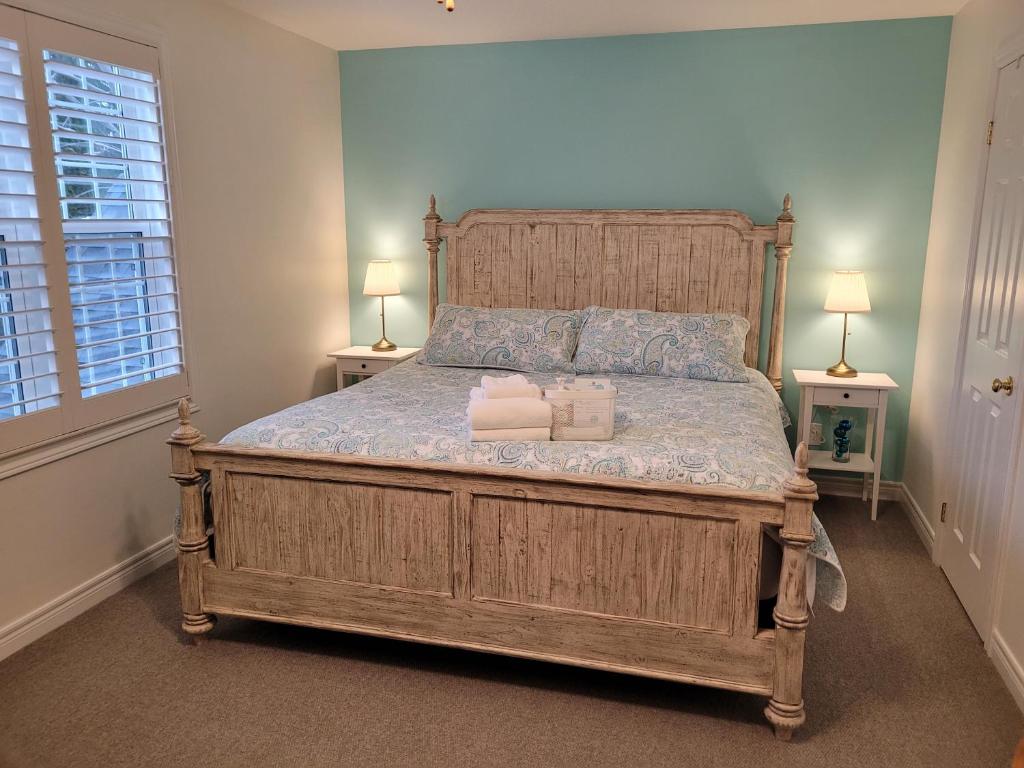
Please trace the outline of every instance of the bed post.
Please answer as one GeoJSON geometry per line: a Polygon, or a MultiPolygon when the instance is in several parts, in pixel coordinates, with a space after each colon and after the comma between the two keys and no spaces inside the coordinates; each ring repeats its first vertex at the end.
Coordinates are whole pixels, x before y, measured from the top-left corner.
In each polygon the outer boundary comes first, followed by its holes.
{"type": "Polygon", "coordinates": [[[423,241],[427,244],[428,260],[428,332],[432,328],[435,314],[438,303],[438,255],[441,239],[438,235],[438,225],[441,221],[441,217],[437,214],[435,197],[432,193],[429,198],[429,209],[424,219],[425,236],[423,241]]]}
{"type": "Polygon", "coordinates": [[[773,304],[767,368],[767,377],[777,391],[782,390],[782,355],[788,263],[792,248],[792,232],[795,220],[792,214],[792,205],[791,196],[787,193],[784,199],[783,210],[777,219],[777,232],[775,243],[776,268],[773,304]]]}
{"type": "Polygon", "coordinates": [[[780,534],[783,542],[783,556],[778,599],[774,612],[776,653],[773,694],[765,710],[765,716],[773,726],[777,737],[788,742],[793,732],[805,721],[802,687],[804,660],[805,634],[809,619],[806,578],[807,547],[814,539],[811,522],[813,502],[818,499],[815,483],[808,478],[808,451],[805,443],[800,443],[795,452],[796,473],[785,484],[785,502],[784,523],[780,534]]]}
{"type": "Polygon", "coordinates": [[[200,570],[203,563],[209,559],[209,545],[204,516],[204,506],[201,484],[202,474],[196,470],[192,447],[204,440],[204,436],[191,424],[189,402],[183,398],[178,402],[178,415],[179,425],[167,442],[171,446],[172,460],[172,470],[170,476],[180,485],[180,525],[176,531],[176,536],[179,582],[183,615],[182,629],[197,642],[202,636],[213,628],[216,616],[201,611],[201,580],[200,570]]]}

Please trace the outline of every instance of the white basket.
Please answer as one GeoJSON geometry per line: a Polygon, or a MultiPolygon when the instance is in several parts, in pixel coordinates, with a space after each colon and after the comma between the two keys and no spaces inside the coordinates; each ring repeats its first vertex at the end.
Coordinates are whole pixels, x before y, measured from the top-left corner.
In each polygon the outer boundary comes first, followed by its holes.
{"type": "Polygon", "coordinates": [[[552,406],[552,420],[551,439],[565,441],[582,441],[609,440],[613,438],[616,390],[611,384],[598,388],[578,383],[567,385],[562,389],[552,387],[544,390],[545,398],[552,406]]]}

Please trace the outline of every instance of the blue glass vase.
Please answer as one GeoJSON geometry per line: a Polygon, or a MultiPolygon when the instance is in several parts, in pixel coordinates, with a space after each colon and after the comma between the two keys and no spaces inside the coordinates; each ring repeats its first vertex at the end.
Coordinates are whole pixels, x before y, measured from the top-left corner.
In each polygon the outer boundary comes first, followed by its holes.
{"type": "Polygon", "coordinates": [[[853,427],[852,421],[848,419],[841,419],[833,430],[834,440],[832,458],[833,462],[846,463],[850,461],[850,440],[849,433],[853,427]]]}

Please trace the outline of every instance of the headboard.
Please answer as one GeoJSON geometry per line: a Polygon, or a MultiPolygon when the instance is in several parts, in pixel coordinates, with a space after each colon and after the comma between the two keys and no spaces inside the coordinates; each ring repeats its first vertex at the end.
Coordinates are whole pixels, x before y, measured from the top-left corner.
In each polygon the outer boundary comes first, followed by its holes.
{"type": "Polygon", "coordinates": [[[424,224],[429,263],[428,314],[432,326],[439,295],[438,255],[442,239],[446,241],[447,302],[454,304],[485,307],[548,308],[578,309],[594,304],[612,308],[632,308],[677,312],[728,312],[746,317],[752,326],[746,342],[745,359],[748,366],[757,368],[766,246],[773,243],[777,260],[769,346],[764,372],[777,390],[781,388],[782,346],[787,268],[795,222],[788,193],[775,225],[755,225],[748,216],[736,210],[581,210],[481,209],[467,211],[455,222],[442,221],[432,194],[424,224]]]}

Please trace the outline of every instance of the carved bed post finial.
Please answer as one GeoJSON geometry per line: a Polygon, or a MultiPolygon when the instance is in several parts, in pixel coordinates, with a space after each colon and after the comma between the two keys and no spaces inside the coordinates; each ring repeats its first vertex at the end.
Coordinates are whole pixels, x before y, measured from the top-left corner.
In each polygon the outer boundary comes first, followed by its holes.
{"type": "Polygon", "coordinates": [[[780,534],[783,544],[783,557],[777,604],[774,610],[776,659],[772,696],[765,710],[765,716],[773,726],[777,737],[788,741],[792,734],[805,720],[802,686],[805,635],[809,620],[806,577],[808,545],[814,541],[812,522],[813,503],[817,500],[816,484],[808,478],[808,451],[806,443],[800,442],[795,453],[795,473],[784,485],[785,506],[783,527],[780,534]]]}
{"type": "Polygon", "coordinates": [[[792,197],[787,193],[784,199],[783,210],[777,219],[777,229],[775,243],[776,270],[771,327],[766,373],[767,377],[777,391],[782,390],[782,356],[788,263],[792,249],[792,233],[795,221],[792,211],[792,197]]]}
{"type": "Polygon", "coordinates": [[[191,423],[190,405],[187,399],[183,398],[178,403],[178,426],[166,442],[171,446],[172,468],[170,476],[180,485],[180,523],[175,532],[178,554],[179,583],[183,615],[182,629],[196,640],[213,628],[216,617],[201,610],[201,571],[203,563],[209,560],[209,542],[206,529],[202,487],[202,474],[197,470],[192,448],[204,440],[204,436],[191,423]]]}
{"type": "Polygon", "coordinates": [[[438,255],[441,239],[438,235],[438,225],[442,220],[436,209],[436,199],[432,193],[429,197],[429,208],[424,220],[425,235],[424,240],[427,246],[428,258],[428,333],[433,324],[438,301],[438,255]]]}

